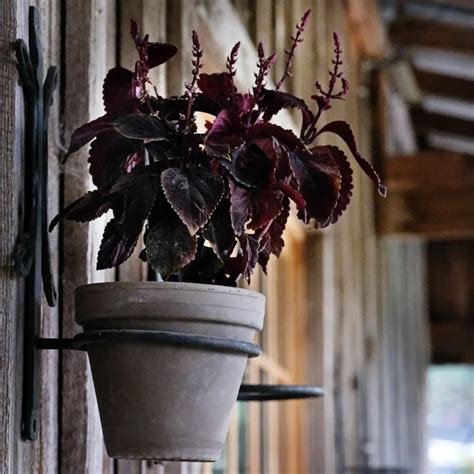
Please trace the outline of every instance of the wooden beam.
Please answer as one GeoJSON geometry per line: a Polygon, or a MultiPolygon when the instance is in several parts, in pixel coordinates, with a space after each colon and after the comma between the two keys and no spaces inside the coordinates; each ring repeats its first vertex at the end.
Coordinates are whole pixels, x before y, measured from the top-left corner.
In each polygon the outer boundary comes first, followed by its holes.
{"type": "Polygon", "coordinates": [[[383,59],[386,55],[388,51],[388,40],[385,29],[380,14],[376,0],[366,0],[362,2],[359,0],[348,0],[347,7],[352,35],[359,51],[364,58],[379,59],[383,59]]]}
{"type": "Polygon", "coordinates": [[[419,46],[453,51],[468,54],[474,54],[474,43],[472,40],[474,33],[474,28],[442,22],[419,18],[412,17],[397,21],[391,24],[389,29],[390,37],[393,43],[403,46],[419,46]]]}
{"type": "Polygon", "coordinates": [[[472,342],[472,335],[474,332],[474,324],[461,321],[450,321],[448,322],[439,322],[431,324],[431,336],[432,356],[434,361],[440,363],[474,363],[474,345],[472,342]]]}
{"type": "Polygon", "coordinates": [[[386,162],[386,183],[391,193],[410,192],[416,192],[421,194],[437,192],[444,192],[474,189],[474,156],[451,152],[434,150],[421,152],[413,155],[405,155],[388,158],[386,162]]]}
{"type": "Polygon", "coordinates": [[[427,111],[420,108],[414,108],[411,112],[411,117],[418,132],[425,133],[434,130],[444,132],[448,134],[461,135],[470,137],[474,136],[474,121],[442,114],[427,111]]]}
{"type": "Polygon", "coordinates": [[[380,205],[377,224],[377,230],[380,234],[399,237],[421,237],[427,239],[453,239],[474,238],[474,215],[473,211],[474,189],[451,192],[422,193],[412,192],[390,192],[386,200],[380,205]]]}
{"type": "Polygon", "coordinates": [[[422,91],[427,94],[435,95],[454,98],[464,100],[474,101],[474,81],[469,80],[461,77],[456,77],[419,69],[415,69],[415,75],[419,86],[422,91]]]}

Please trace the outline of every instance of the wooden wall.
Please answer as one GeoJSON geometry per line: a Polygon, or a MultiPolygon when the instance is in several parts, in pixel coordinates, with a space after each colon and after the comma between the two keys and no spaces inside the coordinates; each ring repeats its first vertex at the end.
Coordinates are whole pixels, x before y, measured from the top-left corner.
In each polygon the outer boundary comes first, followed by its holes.
{"type": "MultiPolygon", "coordinates": [[[[422,473],[423,379],[427,353],[423,244],[378,240],[373,227],[373,190],[368,180],[356,171],[353,203],[341,222],[326,232],[304,234],[307,266],[307,338],[311,356],[304,372],[308,383],[323,384],[328,393],[322,402],[306,413],[306,468],[312,473],[343,473],[349,466],[406,467],[422,473]]],[[[332,30],[340,32],[345,52],[345,68],[351,83],[351,97],[328,115],[347,118],[354,126],[364,154],[371,156],[372,138],[371,104],[364,76],[365,52],[346,8],[353,2],[336,1],[217,0],[40,0],[47,61],[61,66],[60,94],[56,97],[51,125],[50,186],[51,216],[62,202],[69,202],[90,187],[87,171],[87,152],[74,155],[63,169],[58,166],[58,154],[75,126],[101,113],[101,83],[107,68],[117,64],[130,65],[130,43],[128,39],[128,17],[133,16],[157,39],[165,39],[180,46],[181,60],[175,58],[153,78],[162,92],[179,93],[189,72],[190,32],[196,27],[215,48],[234,44],[244,33],[250,53],[253,40],[263,40],[270,50],[282,50],[295,23],[310,3],[315,14],[295,64],[295,78],[287,88],[310,99],[315,77],[324,77],[330,63],[332,30]],[[230,9],[242,19],[229,25],[221,14],[230,9]]],[[[19,435],[21,392],[21,282],[11,272],[11,255],[19,227],[21,164],[22,97],[16,78],[11,42],[26,35],[27,2],[23,0],[3,0],[0,5],[0,108],[1,112],[0,143],[0,262],[0,473],[127,474],[197,472],[198,466],[108,460],[104,450],[88,362],[82,353],[43,353],[43,382],[40,439],[35,443],[21,441],[19,435]]],[[[73,318],[73,291],[79,284],[115,278],[136,280],[144,277],[142,265],[134,263],[123,266],[117,273],[93,271],[101,222],[91,226],[65,225],[51,239],[56,263],[61,278],[59,310],[43,310],[43,334],[71,336],[77,330],[73,318]]],[[[274,72],[281,74],[281,63],[274,72]]]]}
{"type": "MultiPolygon", "coordinates": [[[[12,256],[16,240],[22,227],[23,173],[23,96],[18,83],[13,50],[14,40],[19,37],[27,41],[28,5],[38,5],[42,10],[43,52],[45,64],[60,64],[59,19],[59,2],[50,2],[18,0],[4,0],[0,5],[0,190],[0,355],[0,473],[56,472],[58,456],[58,375],[59,357],[55,352],[42,354],[41,412],[42,426],[37,443],[20,441],[23,316],[23,282],[14,273],[12,266],[12,256]]],[[[50,213],[57,211],[59,194],[58,161],[58,149],[60,125],[59,114],[59,94],[55,93],[51,114],[49,144],[49,151],[51,159],[50,174],[49,209],[50,213]]],[[[59,328],[58,319],[59,313],[57,309],[50,309],[44,300],[42,306],[42,336],[57,336],[59,328]]],[[[58,267],[58,232],[51,234],[51,245],[53,266],[58,267]]]]}

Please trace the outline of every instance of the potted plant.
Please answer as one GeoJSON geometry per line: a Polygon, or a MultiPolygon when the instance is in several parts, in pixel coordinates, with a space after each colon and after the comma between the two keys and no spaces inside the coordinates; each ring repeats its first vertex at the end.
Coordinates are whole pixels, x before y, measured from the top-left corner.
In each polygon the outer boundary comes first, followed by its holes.
{"type": "MultiPolygon", "coordinates": [[[[51,227],[64,218],[80,222],[92,221],[110,210],[113,216],[106,226],[98,255],[97,269],[118,266],[130,256],[143,231],[144,249],[140,255],[163,280],[159,282],[121,282],[84,285],[76,291],[76,320],[87,330],[136,330],[161,331],[249,343],[263,325],[264,297],[256,292],[236,288],[239,278],[249,279],[257,264],[265,270],[271,254],[278,257],[284,245],[282,236],[293,201],[299,219],[317,229],[336,222],[349,203],[352,192],[352,170],[344,151],[332,145],[313,145],[317,136],[333,132],[344,140],[355,159],[384,195],[386,191],[375,171],[359,153],[349,125],[341,120],[318,127],[318,120],[334,100],[344,99],[349,86],[342,74],[341,45],[334,34],[335,54],[327,88],[316,82],[313,109],[300,98],[280,90],[291,69],[291,63],[309,17],[309,10],[301,19],[286,55],[285,72],[274,88],[266,85],[268,74],[276,60],[276,54],[266,55],[260,43],[254,88],[246,93],[238,90],[234,81],[240,43],[236,44],[227,59],[227,72],[201,74],[203,52],[196,32],[192,37],[192,75],[181,97],[160,97],[150,84],[148,72],[177,54],[174,45],[150,42],[148,35],[141,35],[136,22],[131,21],[131,34],[139,55],[133,72],[118,66],[109,71],[102,86],[105,114],[73,132],[68,155],[90,142],[89,163],[95,189],[67,206],[51,223],[51,227]],[[283,109],[297,109],[302,114],[299,135],[272,123],[273,116],[283,109]],[[214,118],[199,129],[199,116],[202,112],[214,118]]],[[[156,345],[141,341],[89,345],[88,349],[107,449],[111,457],[214,461],[222,449],[247,359],[245,354],[209,348],[189,347],[171,343],[156,345]]]]}

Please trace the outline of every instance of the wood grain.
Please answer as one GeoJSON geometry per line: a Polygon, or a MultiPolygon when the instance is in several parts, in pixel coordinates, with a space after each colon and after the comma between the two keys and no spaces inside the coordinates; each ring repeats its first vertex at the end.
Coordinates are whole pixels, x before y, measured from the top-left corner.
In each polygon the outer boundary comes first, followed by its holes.
{"type": "Polygon", "coordinates": [[[21,281],[14,274],[12,266],[12,254],[21,223],[21,219],[19,214],[21,173],[20,169],[21,157],[21,132],[17,136],[17,130],[22,130],[21,108],[22,106],[20,92],[17,83],[12,44],[18,35],[25,31],[23,24],[16,30],[16,16],[22,17],[17,10],[17,1],[8,0],[0,3],[0,22],[3,26],[0,30],[0,108],[2,112],[0,119],[0,184],[2,191],[0,195],[0,217],[2,224],[0,238],[0,378],[2,382],[0,386],[0,473],[7,474],[17,472],[20,468],[18,454],[19,420],[19,408],[18,399],[20,394],[18,382],[21,378],[21,358],[17,359],[17,350],[21,340],[21,322],[22,306],[20,302],[21,294],[21,281]]]}
{"type": "MultiPolygon", "coordinates": [[[[95,0],[89,3],[76,0],[67,0],[66,7],[65,55],[66,59],[65,105],[64,121],[66,141],[77,126],[99,115],[102,111],[101,90],[109,55],[114,53],[107,46],[107,13],[114,5],[106,0],[95,0]]],[[[67,473],[106,473],[109,463],[104,461],[104,451],[102,435],[89,365],[85,354],[76,352],[64,352],[62,362],[62,398],[61,471],[67,473]]],[[[77,286],[90,282],[104,280],[108,275],[94,273],[95,259],[104,221],[88,226],[68,222],[64,224],[63,312],[62,330],[64,337],[72,337],[79,329],[74,320],[74,291],[77,286]]],[[[64,172],[64,202],[71,202],[89,189],[90,179],[87,168],[87,150],[83,150],[68,159],[64,172]]]]}

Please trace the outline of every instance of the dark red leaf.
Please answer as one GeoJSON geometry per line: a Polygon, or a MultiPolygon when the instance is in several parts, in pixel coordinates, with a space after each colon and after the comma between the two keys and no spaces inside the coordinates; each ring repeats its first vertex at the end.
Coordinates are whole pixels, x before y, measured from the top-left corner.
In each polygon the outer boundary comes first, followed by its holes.
{"type": "Polygon", "coordinates": [[[247,280],[247,283],[250,283],[250,278],[252,273],[256,266],[258,261],[259,249],[259,244],[258,240],[249,235],[245,235],[241,237],[241,245],[246,255],[247,263],[246,267],[243,273],[243,277],[247,280]]]}
{"type": "Polygon", "coordinates": [[[68,155],[76,151],[100,134],[113,129],[112,118],[109,114],[105,114],[105,115],[88,123],[83,125],[75,130],[72,135],[68,151],[63,161],[65,162],[68,155]]]}
{"type": "Polygon", "coordinates": [[[280,214],[283,195],[280,191],[274,190],[260,190],[258,191],[253,191],[251,198],[251,210],[250,215],[251,219],[248,226],[251,229],[256,230],[267,225],[271,221],[280,214]]]}
{"type": "MultiPolygon", "coordinates": [[[[336,223],[338,219],[346,209],[351,199],[353,186],[352,181],[352,175],[353,173],[347,157],[343,151],[334,146],[315,147],[323,150],[327,150],[331,155],[337,164],[341,178],[341,187],[338,200],[332,214],[331,223],[336,223]]],[[[310,151],[317,153],[314,148],[310,151]]]]}
{"type": "Polygon", "coordinates": [[[301,146],[301,142],[295,134],[291,130],[287,130],[275,124],[266,122],[261,122],[254,125],[249,129],[246,137],[249,142],[261,138],[267,138],[274,137],[281,144],[285,145],[289,150],[293,150],[297,147],[301,146]]]}
{"type": "Polygon", "coordinates": [[[225,269],[232,280],[237,280],[242,276],[249,281],[250,276],[258,261],[259,249],[259,244],[258,240],[246,234],[242,234],[239,239],[240,247],[236,255],[225,259],[225,269]]]}
{"type": "Polygon", "coordinates": [[[97,264],[97,270],[115,267],[119,265],[129,257],[132,252],[135,245],[134,241],[132,246],[125,236],[124,238],[122,226],[117,224],[117,223],[114,217],[105,227],[98,255],[97,264]]]}
{"type": "Polygon", "coordinates": [[[228,199],[223,199],[215,210],[203,231],[203,236],[211,245],[215,253],[221,258],[228,254],[229,250],[235,245],[235,239],[230,217],[230,203],[228,199]]]}
{"type": "Polygon", "coordinates": [[[272,116],[276,114],[283,109],[287,109],[296,108],[300,110],[302,114],[302,129],[305,130],[314,119],[314,114],[309,109],[304,100],[297,97],[291,94],[279,91],[263,89],[261,97],[259,101],[259,105],[264,112],[263,120],[267,121],[271,120],[272,116]]]}
{"type": "Polygon", "coordinates": [[[164,121],[156,117],[140,113],[133,113],[117,118],[113,124],[115,130],[120,134],[128,138],[144,140],[147,142],[150,141],[165,140],[167,134],[170,131],[164,121]]]}
{"type": "Polygon", "coordinates": [[[260,148],[252,142],[247,146],[242,146],[238,148],[233,152],[231,162],[224,161],[220,164],[228,170],[238,183],[246,187],[254,189],[258,189],[265,186],[273,180],[275,164],[260,148]]]}
{"type": "Polygon", "coordinates": [[[300,210],[298,216],[307,224],[311,219],[315,219],[315,228],[326,227],[330,222],[332,217],[332,213],[338,201],[341,184],[341,180],[338,167],[330,153],[321,151],[313,154],[301,149],[295,151],[290,157],[290,166],[299,185],[299,191],[307,203],[304,210],[300,210]]]}
{"type": "Polygon", "coordinates": [[[192,168],[185,170],[177,168],[169,168],[162,173],[161,178],[161,182],[163,190],[168,201],[189,230],[192,236],[203,226],[207,223],[220,201],[222,197],[224,189],[224,185],[221,177],[213,174],[201,168],[192,168]]]}
{"type": "Polygon", "coordinates": [[[279,257],[284,246],[284,241],[282,237],[284,231],[286,226],[290,211],[290,204],[288,198],[284,198],[282,204],[282,210],[280,214],[275,218],[268,230],[266,235],[268,236],[265,248],[271,253],[279,257]]]}
{"type": "Polygon", "coordinates": [[[339,136],[347,145],[358,163],[362,169],[378,188],[379,194],[384,197],[387,195],[387,189],[385,185],[383,185],[379,176],[368,161],[363,158],[358,151],[354,136],[349,124],[343,121],[334,121],[327,124],[320,129],[317,134],[318,135],[325,132],[330,132],[339,136]]]}
{"type": "Polygon", "coordinates": [[[119,265],[129,258],[133,251],[144,224],[154,204],[159,188],[157,175],[127,175],[120,179],[111,190],[112,193],[123,193],[123,209],[106,226],[98,256],[97,269],[111,268],[119,265]]]}
{"type": "Polygon", "coordinates": [[[232,96],[234,89],[232,78],[229,73],[220,73],[208,74],[202,73],[199,78],[198,83],[198,87],[206,96],[210,97],[221,104],[226,104],[232,96]]]}
{"type": "Polygon", "coordinates": [[[131,91],[133,78],[133,74],[130,70],[120,67],[115,67],[109,71],[104,81],[103,88],[103,99],[105,111],[110,114],[131,112],[133,108],[131,98],[132,98],[131,91]]]}
{"type": "Polygon", "coordinates": [[[190,235],[189,231],[177,216],[173,213],[158,221],[148,231],[145,238],[146,253],[148,261],[154,270],[161,274],[166,279],[188,264],[194,259],[196,252],[196,238],[190,235]]]}
{"type": "Polygon", "coordinates": [[[93,183],[99,188],[107,185],[112,182],[124,173],[123,164],[129,155],[135,152],[128,140],[113,131],[109,131],[98,136],[92,143],[89,152],[89,160],[90,166],[89,171],[92,177],[93,183]]]}
{"type": "Polygon", "coordinates": [[[221,111],[213,122],[211,130],[207,134],[204,142],[206,150],[212,155],[228,158],[231,149],[240,145],[243,141],[244,129],[240,121],[239,117],[229,110],[226,109],[221,111]]]}
{"type": "Polygon", "coordinates": [[[278,183],[278,188],[288,197],[292,200],[294,201],[298,208],[303,209],[306,207],[306,202],[302,195],[295,189],[292,187],[284,183],[278,183]]]}
{"type": "Polygon", "coordinates": [[[236,185],[231,181],[229,182],[230,194],[230,214],[232,226],[236,235],[239,236],[242,234],[244,227],[250,216],[252,203],[252,192],[240,186],[236,185]]]}
{"type": "Polygon", "coordinates": [[[149,43],[147,51],[148,55],[148,65],[149,69],[153,68],[162,64],[167,61],[177,53],[177,49],[175,45],[164,43],[149,43]]]}
{"type": "Polygon", "coordinates": [[[101,216],[111,208],[113,200],[111,196],[101,190],[95,190],[87,193],[64,208],[51,222],[49,226],[49,231],[52,231],[59,221],[66,218],[78,222],[87,222],[95,219],[101,216]]]}

